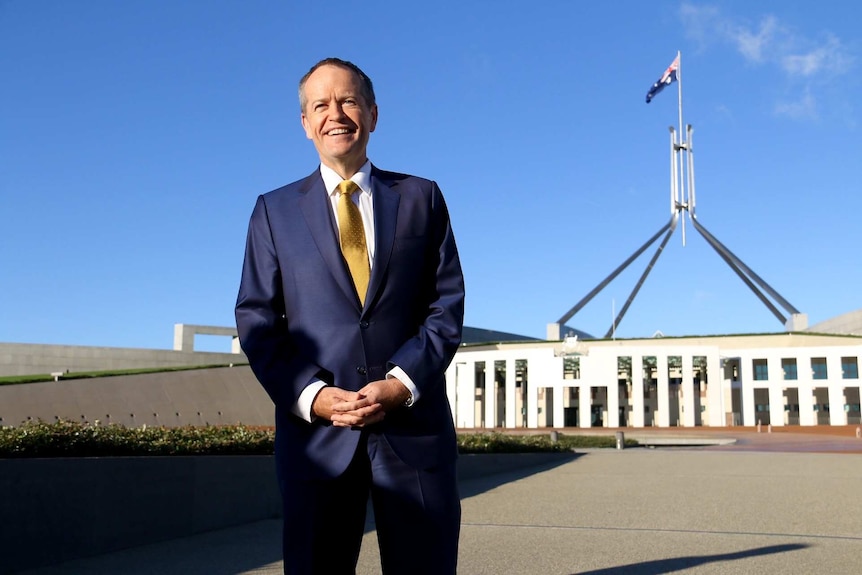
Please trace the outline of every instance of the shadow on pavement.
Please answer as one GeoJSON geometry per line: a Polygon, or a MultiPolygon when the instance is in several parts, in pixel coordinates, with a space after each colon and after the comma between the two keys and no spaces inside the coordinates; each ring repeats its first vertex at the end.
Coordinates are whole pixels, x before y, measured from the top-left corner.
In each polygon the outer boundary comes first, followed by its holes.
{"type": "MultiPolygon", "coordinates": [[[[519,455],[534,456],[538,455],[543,456],[535,459],[537,463],[531,464],[522,464],[512,467],[501,463],[495,470],[494,466],[499,464],[490,461],[491,456],[479,456],[490,458],[483,465],[484,470],[476,475],[466,473],[459,476],[459,492],[461,500],[478,495],[491,490],[501,485],[522,479],[546,471],[575,460],[584,454],[568,453],[556,453],[554,454],[511,454],[509,458],[519,455]]],[[[376,529],[371,502],[369,500],[366,516],[365,532],[367,533],[376,529]]],[[[500,461],[504,461],[508,458],[498,456],[500,461]]],[[[463,460],[465,456],[461,456],[463,460]]]]}
{"type": "Polygon", "coordinates": [[[732,553],[713,555],[680,557],[664,559],[602,569],[579,573],[572,575],[661,575],[709,563],[734,560],[756,556],[781,553],[803,549],[809,545],[797,544],[785,544],[765,547],[732,553]]]}
{"type": "Polygon", "coordinates": [[[522,479],[557,467],[574,461],[585,454],[571,453],[558,453],[532,465],[507,469],[492,473],[486,473],[473,477],[465,477],[459,481],[459,492],[462,500],[491,490],[501,485],[522,479]]]}

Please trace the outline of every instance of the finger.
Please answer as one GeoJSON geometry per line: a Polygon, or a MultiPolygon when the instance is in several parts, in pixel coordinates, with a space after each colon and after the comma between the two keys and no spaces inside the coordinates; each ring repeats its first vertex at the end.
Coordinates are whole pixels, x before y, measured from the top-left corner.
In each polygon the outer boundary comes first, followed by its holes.
{"type": "Polygon", "coordinates": [[[373,401],[369,398],[363,398],[355,401],[346,401],[333,404],[332,409],[335,412],[344,413],[353,411],[357,411],[361,409],[376,405],[379,403],[373,401]]]}
{"type": "Polygon", "coordinates": [[[333,414],[331,420],[334,425],[340,427],[362,427],[366,425],[370,425],[382,421],[386,413],[381,410],[368,411],[360,410],[361,411],[344,414],[333,414]]]}

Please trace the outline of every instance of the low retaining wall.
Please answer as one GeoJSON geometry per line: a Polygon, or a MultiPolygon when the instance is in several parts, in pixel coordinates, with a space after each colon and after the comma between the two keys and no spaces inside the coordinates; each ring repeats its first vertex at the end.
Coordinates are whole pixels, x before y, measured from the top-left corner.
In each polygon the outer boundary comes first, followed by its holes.
{"type": "MultiPolygon", "coordinates": [[[[270,456],[172,456],[164,457],[21,459],[0,459],[0,575],[137,546],[280,516],[280,498],[275,478],[274,459],[270,456]]],[[[569,457],[563,454],[497,454],[491,455],[463,455],[459,460],[459,481],[542,465],[569,457]]]]}
{"type": "Polygon", "coordinates": [[[222,456],[188,457],[160,457],[0,460],[0,573],[4,574],[149,543],[177,538],[229,526],[278,516],[280,505],[272,456],[222,456]]]}

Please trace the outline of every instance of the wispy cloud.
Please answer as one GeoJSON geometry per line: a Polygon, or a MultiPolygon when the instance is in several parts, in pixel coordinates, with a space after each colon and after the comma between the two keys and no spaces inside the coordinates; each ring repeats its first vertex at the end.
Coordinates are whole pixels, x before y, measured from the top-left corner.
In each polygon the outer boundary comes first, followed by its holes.
{"type": "Polygon", "coordinates": [[[828,35],[822,43],[805,51],[783,55],[781,63],[784,69],[790,76],[809,77],[821,74],[829,76],[837,76],[847,73],[852,65],[852,58],[846,51],[839,39],[832,35],[828,35]]]}
{"type": "Polygon", "coordinates": [[[854,65],[854,58],[839,38],[832,34],[826,33],[815,39],[798,32],[774,15],[766,15],[753,23],[724,13],[715,6],[699,5],[683,2],[680,8],[680,15],[688,36],[703,50],[709,49],[713,43],[731,44],[748,65],[773,67],[782,73],[787,80],[788,89],[793,95],[790,101],[777,102],[774,108],[776,114],[796,119],[816,118],[819,114],[815,94],[818,88],[849,72],[854,65]]]}
{"type": "Polygon", "coordinates": [[[780,102],[776,103],[774,109],[776,114],[796,119],[816,118],[818,116],[816,104],[814,98],[808,90],[796,98],[795,101],[787,102],[780,102]]]}

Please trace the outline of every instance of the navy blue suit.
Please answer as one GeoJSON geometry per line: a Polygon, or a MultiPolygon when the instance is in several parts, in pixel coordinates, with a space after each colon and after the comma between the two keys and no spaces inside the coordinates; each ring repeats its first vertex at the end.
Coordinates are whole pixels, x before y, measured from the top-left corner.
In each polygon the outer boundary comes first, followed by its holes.
{"type": "MultiPolygon", "coordinates": [[[[342,569],[334,563],[326,567],[311,556],[306,566],[289,567],[301,547],[310,545],[309,554],[326,553],[320,539],[352,538],[356,527],[361,535],[367,497],[370,488],[386,572],[441,572],[415,545],[427,537],[434,539],[435,555],[456,555],[460,509],[454,479],[457,446],[452,418],[445,391],[444,373],[460,342],[463,318],[464,286],[460,263],[445,203],[437,184],[429,180],[371,168],[376,249],[364,307],[360,302],[340,250],[331,204],[319,172],[259,197],[251,217],[236,315],[239,338],[253,370],[276,407],[276,463],[285,506],[285,572],[321,572],[342,569]],[[420,392],[416,404],[388,412],[382,422],[362,431],[334,426],[325,421],[306,422],[290,411],[304,388],[315,379],[354,392],[385,375],[396,364],[408,374],[420,392]],[[411,525],[383,525],[420,520],[408,514],[428,515],[429,510],[411,507],[429,506],[440,525],[456,525],[436,534],[434,525],[411,533],[411,525]],[[355,489],[351,503],[326,503],[336,490],[355,489]],[[351,518],[346,532],[332,532],[342,513],[351,518]]],[[[348,556],[358,555],[358,541],[348,556]]]]}

